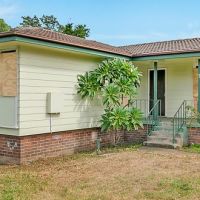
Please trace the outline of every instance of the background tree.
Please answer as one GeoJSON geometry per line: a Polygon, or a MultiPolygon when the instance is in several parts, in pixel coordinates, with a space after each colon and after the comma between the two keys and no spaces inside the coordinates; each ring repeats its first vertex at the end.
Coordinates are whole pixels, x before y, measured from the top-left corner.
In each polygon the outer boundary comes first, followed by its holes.
{"type": "Polygon", "coordinates": [[[136,108],[129,106],[133,100],[136,94],[137,89],[140,84],[140,80],[141,74],[136,67],[133,66],[131,62],[119,59],[115,59],[111,60],[103,61],[98,68],[93,71],[87,72],[83,75],[78,75],[78,87],[77,92],[83,99],[88,98],[92,100],[96,98],[100,98],[104,107],[104,113],[101,117],[101,128],[102,132],[107,131],[114,131],[115,133],[114,143],[116,144],[117,140],[117,135],[118,131],[129,131],[137,129],[142,126],[142,115],[141,111],[136,108]]]}
{"type": "Polygon", "coordinates": [[[3,20],[5,19],[1,19],[0,17],[0,32],[5,32],[10,30],[12,28],[3,20]]]}
{"type": "Polygon", "coordinates": [[[52,15],[44,15],[41,17],[37,17],[35,14],[33,17],[27,16],[22,16],[22,20],[24,20],[19,24],[24,27],[29,26],[36,27],[40,27],[51,30],[60,32],[66,34],[72,35],[83,38],[89,37],[90,29],[85,25],[80,24],[76,25],[75,25],[72,23],[68,23],[64,25],[60,24],[56,17],[52,15]]]}
{"type": "Polygon", "coordinates": [[[24,27],[28,26],[35,27],[41,27],[42,25],[39,18],[35,15],[33,17],[27,16],[22,16],[22,18],[23,22],[21,23],[19,24],[24,27]]]}
{"type": "Polygon", "coordinates": [[[71,35],[77,36],[83,38],[89,37],[90,29],[86,27],[88,26],[84,25],[74,25],[73,23],[69,23],[63,26],[61,24],[60,28],[60,32],[71,35]]]}
{"type": "Polygon", "coordinates": [[[40,19],[40,20],[42,24],[43,28],[49,29],[54,31],[58,31],[61,25],[60,24],[57,19],[57,18],[52,15],[48,16],[49,15],[43,15],[40,19]]]}

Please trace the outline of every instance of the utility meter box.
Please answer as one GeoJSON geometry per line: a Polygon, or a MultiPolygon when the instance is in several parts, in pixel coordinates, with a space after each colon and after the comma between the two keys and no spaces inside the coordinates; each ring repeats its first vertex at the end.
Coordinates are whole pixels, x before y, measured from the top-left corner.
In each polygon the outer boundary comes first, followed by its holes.
{"type": "Polygon", "coordinates": [[[52,92],[48,92],[50,93],[47,93],[47,113],[52,114],[58,114],[62,112],[63,111],[64,103],[64,94],[52,92]]]}

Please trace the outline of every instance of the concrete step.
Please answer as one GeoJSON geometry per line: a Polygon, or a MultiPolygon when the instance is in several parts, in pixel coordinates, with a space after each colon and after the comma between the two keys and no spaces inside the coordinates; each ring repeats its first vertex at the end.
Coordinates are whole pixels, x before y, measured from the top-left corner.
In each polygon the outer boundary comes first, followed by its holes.
{"type": "Polygon", "coordinates": [[[145,141],[143,144],[143,145],[151,147],[158,147],[165,148],[174,149],[181,148],[181,146],[177,144],[173,144],[172,142],[158,142],[160,141],[155,142],[149,141],[145,141]]]}
{"type": "Polygon", "coordinates": [[[173,136],[173,132],[168,130],[154,130],[156,131],[152,131],[151,136],[153,135],[154,136],[171,136],[169,137],[173,136]]]}
{"type": "Polygon", "coordinates": [[[184,141],[183,137],[176,137],[175,139],[175,143],[180,146],[182,147],[184,145],[184,141]]]}
{"type": "Polygon", "coordinates": [[[170,149],[180,148],[182,147],[184,143],[183,136],[180,134],[176,134],[174,143],[173,140],[173,123],[170,121],[163,121],[159,122],[158,126],[154,127],[154,129],[151,133],[151,135],[147,136],[147,142],[146,140],[143,144],[147,146],[155,147],[172,148],[170,149]]]}
{"type": "MultiPolygon", "coordinates": [[[[169,137],[173,138],[173,132],[169,131],[159,130],[161,131],[152,131],[151,135],[149,136],[163,137],[169,137]]],[[[180,133],[179,133],[175,135],[175,138],[179,137],[183,137],[184,136],[180,133]]]]}
{"type": "Polygon", "coordinates": [[[171,131],[172,132],[173,131],[173,127],[171,126],[157,126],[153,128],[155,129],[153,130],[159,130],[157,131],[162,130],[171,131]]]}
{"type": "Polygon", "coordinates": [[[152,136],[148,136],[147,139],[148,140],[169,140],[173,138],[170,136],[160,135],[158,136],[154,135],[150,135],[152,136]]]}
{"type": "Polygon", "coordinates": [[[162,126],[173,126],[173,123],[171,122],[161,122],[163,121],[159,122],[159,125],[162,126]]]}
{"type": "Polygon", "coordinates": [[[163,144],[168,143],[174,143],[172,141],[174,140],[171,138],[151,138],[147,139],[148,142],[155,143],[159,143],[163,144]]]}
{"type": "MultiPolygon", "coordinates": [[[[159,137],[150,137],[146,139],[148,140],[147,141],[154,143],[173,143],[173,138],[159,137]]],[[[184,142],[183,143],[183,138],[175,138],[175,144],[182,146],[183,146],[184,142]]]]}

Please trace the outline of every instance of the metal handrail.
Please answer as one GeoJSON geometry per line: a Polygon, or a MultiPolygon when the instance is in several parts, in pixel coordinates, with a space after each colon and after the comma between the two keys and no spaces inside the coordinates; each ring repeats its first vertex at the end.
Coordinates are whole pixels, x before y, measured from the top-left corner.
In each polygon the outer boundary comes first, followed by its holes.
{"type": "Polygon", "coordinates": [[[132,106],[141,110],[141,111],[144,115],[145,116],[146,116],[148,109],[148,100],[146,99],[135,99],[134,101],[133,99],[132,106]]]}
{"type": "Polygon", "coordinates": [[[145,118],[148,116],[149,110],[148,112],[149,107],[148,105],[150,104],[148,103],[152,101],[153,103],[153,100],[143,99],[134,99],[131,103],[132,106],[141,110],[141,111],[144,115],[144,119],[145,118]]]}
{"type": "Polygon", "coordinates": [[[186,123],[187,118],[186,114],[187,116],[186,109],[187,105],[187,101],[185,99],[181,104],[174,116],[173,119],[173,143],[175,143],[175,137],[176,135],[182,128],[186,123]]]}
{"type": "Polygon", "coordinates": [[[147,123],[147,133],[149,136],[154,129],[154,127],[158,125],[159,123],[159,119],[161,115],[161,100],[157,100],[156,102],[149,112],[147,118],[146,117],[147,123]]]}

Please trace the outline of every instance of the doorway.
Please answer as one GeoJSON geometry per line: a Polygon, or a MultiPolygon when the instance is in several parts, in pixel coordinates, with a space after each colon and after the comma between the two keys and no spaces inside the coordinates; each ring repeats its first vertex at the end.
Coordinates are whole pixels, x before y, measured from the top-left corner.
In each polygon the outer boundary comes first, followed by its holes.
{"type": "MultiPolygon", "coordinates": [[[[165,76],[166,74],[165,69],[158,69],[157,74],[157,92],[158,92],[157,96],[158,100],[161,100],[161,116],[165,116],[165,76]]],[[[154,72],[155,71],[151,70],[149,72],[149,111],[151,110],[153,106],[154,92],[154,72]]]]}

